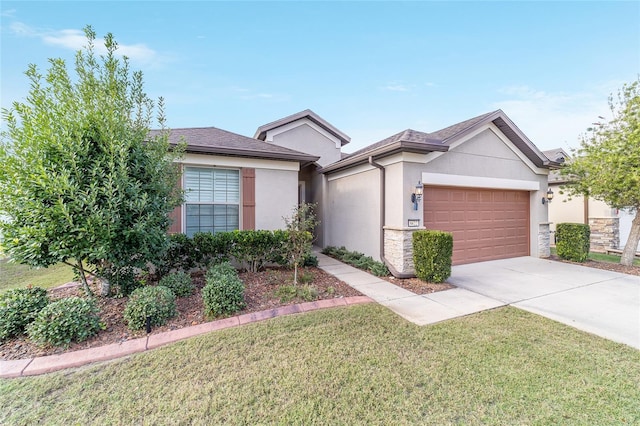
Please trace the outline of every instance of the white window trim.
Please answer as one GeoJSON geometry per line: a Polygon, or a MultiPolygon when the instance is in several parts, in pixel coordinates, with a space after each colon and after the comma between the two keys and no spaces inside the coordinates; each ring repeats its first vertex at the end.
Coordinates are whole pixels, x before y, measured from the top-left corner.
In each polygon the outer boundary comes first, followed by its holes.
{"type": "MultiPolygon", "coordinates": [[[[233,170],[238,172],[239,182],[238,211],[238,230],[242,229],[243,217],[243,200],[242,196],[243,192],[243,188],[242,169],[234,167],[222,167],[204,164],[190,164],[182,163],[182,171],[181,182],[183,191],[186,191],[186,170],[189,168],[212,169],[225,170],[233,170]]],[[[189,203],[185,200],[181,206],[182,223],[181,224],[181,233],[187,235],[187,213],[186,208],[187,204],[203,204],[214,205],[218,204],[231,205],[237,205],[234,203],[189,203]]]]}

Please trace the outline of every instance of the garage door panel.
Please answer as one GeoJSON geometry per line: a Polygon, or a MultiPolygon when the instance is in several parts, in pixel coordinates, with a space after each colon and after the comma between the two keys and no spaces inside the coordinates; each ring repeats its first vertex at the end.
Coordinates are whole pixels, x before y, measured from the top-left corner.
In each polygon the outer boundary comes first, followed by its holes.
{"type": "Polygon", "coordinates": [[[437,229],[453,233],[454,243],[453,263],[457,264],[528,255],[529,251],[529,193],[525,191],[499,190],[470,188],[424,187],[424,222],[427,229],[437,229]]]}

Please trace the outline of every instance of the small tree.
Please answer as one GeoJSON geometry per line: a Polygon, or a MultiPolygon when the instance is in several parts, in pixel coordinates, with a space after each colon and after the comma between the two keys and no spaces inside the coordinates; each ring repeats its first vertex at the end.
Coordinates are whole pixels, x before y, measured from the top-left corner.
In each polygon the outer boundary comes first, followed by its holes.
{"type": "MultiPolygon", "coordinates": [[[[179,151],[170,152],[167,132],[149,139],[149,128],[155,104],[144,94],[142,72],[129,73],[128,60],[116,58],[117,44],[110,33],[104,38],[107,54],[97,58],[94,52],[95,33],[89,25],[85,30],[88,45],[75,56],[75,76],[70,76],[63,59],[50,59],[50,68],[44,77],[33,64],[25,72],[32,84],[26,102],[14,102],[12,108],[1,110],[8,130],[1,133],[0,154],[0,224],[4,248],[13,259],[21,263],[45,267],[60,262],[68,263],[77,271],[86,291],[91,294],[86,280],[92,264],[104,277],[116,278],[162,255],[167,243],[166,232],[171,222],[167,215],[182,199],[176,184],[180,172],[173,162],[179,151]]],[[[160,98],[158,117],[160,127],[164,129],[163,103],[160,98]]],[[[102,294],[110,293],[107,285],[102,294]]]]}
{"type": "Polygon", "coordinates": [[[581,147],[571,161],[561,170],[562,174],[570,177],[570,182],[564,187],[570,195],[584,195],[603,201],[616,209],[628,208],[635,212],[629,237],[623,251],[620,264],[631,265],[640,239],[640,167],[640,79],[629,84],[625,84],[614,99],[613,94],[608,100],[613,117],[611,121],[595,126],[582,136],[581,147]]]}
{"type": "Polygon", "coordinates": [[[314,212],[315,204],[303,203],[293,209],[291,218],[283,217],[288,233],[288,239],[285,244],[286,251],[289,262],[294,268],[294,285],[297,285],[298,271],[298,267],[302,265],[304,261],[305,255],[311,251],[313,239],[313,231],[318,224],[314,212]]]}

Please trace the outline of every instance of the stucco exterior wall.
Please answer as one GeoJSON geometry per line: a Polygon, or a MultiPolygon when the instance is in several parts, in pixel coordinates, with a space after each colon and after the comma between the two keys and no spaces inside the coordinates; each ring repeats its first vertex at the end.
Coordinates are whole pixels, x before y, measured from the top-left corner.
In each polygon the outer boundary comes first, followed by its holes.
{"type": "Polygon", "coordinates": [[[546,250],[540,246],[539,241],[545,241],[545,235],[540,235],[540,232],[547,232],[548,227],[539,225],[549,223],[547,205],[541,202],[547,191],[548,169],[539,169],[532,164],[493,126],[489,124],[487,128],[479,131],[468,139],[452,145],[447,153],[431,153],[427,155],[427,165],[407,164],[405,173],[409,176],[415,176],[422,172],[422,183],[426,185],[440,184],[433,180],[438,174],[445,178],[439,182],[447,182],[446,175],[454,175],[462,177],[455,179],[455,185],[447,184],[451,186],[462,186],[482,188],[525,190],[530,192],[530,256],[545,256],[546,250]]]}
{"type": "Polygon", "coordinates": [[[256,169],[256,176],[255,180],[256,192],[256,204],[255,213],[256,229],[264,229],[269,230],[280,229],[284,229],[285,225],[282,218],[291,216],[293,208],[297,206],[298,198],[298,173],[294,171],[286,171],[267,169],[256,169]]]}
{"type": "MultiPolygon", "coordinates": [[[[624,248],[628,239],[631,229],[633,219],[636,213],[632,211],[626,210],[621,210],[619,213],[619,223],[620,249],[624,248]]],[[[640,242],[637,247],[636,251],[640,251],[640,242]]]]}
{"type": "Polygon", "coordinates": [[[376,259],[380,259],[380,238],[381,226],[379,216],[380,201],[379,190],[379,170],[369,166],[358,173],[341,177],[328,175],[325,211],[332,213],[325,217],[325,245],[338,246],[344,246],[348,249],[364,253],[376,259]]]}
{"type": "Polygon", "coordinates": [[[281,146],[309,154],[319,156],[318,164],[325,166],[341,159],[341,146],[340,141],[308,120],[304,119],[291,125],[284,131],[281,129],[277,129],[267,132],[266,141],[281,146]]]}
{"type": "Polygon", "coordinates": [[[558,223],[585,223],[585,212],[584,197],[580,196],[573,196],[570,201],[567,194],[561,194],[560,185],[554,184],[550,184],[549,186],[554,193],[554,197],[548,208],[549,210],[549,220],[551,223],[550,227],[552,232],[555,232],[555,228],[558,223]]]}
{"type": "MultiPolygon", "coordinates": [[[[255,229],[266,229],[271,230],[284,228],[282,217],[291,215],[292,208],[297,204],[298,192],[298,179],[299,163],[295,161],[289,161],[258,159],[224,156],[197,154],[187,153],[181,163],[187,166],[216,167],[238,169],[246,167],[255,169],[255,184],[256,200],[255,213],[255,229]]],[[[242,223],[242,209],[239,210],[241,215],[239,222],[242,223]]]]}
{"type": "Polygon", "coordinates": [[[315,238],[314,245],[321,247],[325,247],[325,239],[326,241],[325,233],[327,228],[326,226],[326,222],[328,215],[326,211],[326,203],[325,199],[326,189],[325,187],[326,183],[326,177],[321,174],[314,174],[311,179],[310,189],[311,187],[310,198],[306,201],[316,204],[316,218],[318,222],[314,234],[315,238]]]}

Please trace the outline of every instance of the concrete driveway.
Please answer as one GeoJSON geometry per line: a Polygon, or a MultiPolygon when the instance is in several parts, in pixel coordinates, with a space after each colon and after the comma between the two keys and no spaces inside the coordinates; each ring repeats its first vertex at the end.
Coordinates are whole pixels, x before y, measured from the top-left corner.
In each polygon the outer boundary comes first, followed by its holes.
{"type": "Polygon", "coordinates": [[[503,302],[611,340],[629,345],[640,350],[640,277],[531,257],[519,257],[515,258],[456,266],[452,267],[452,275],[447,281],[456,286],[503,302]]]}

